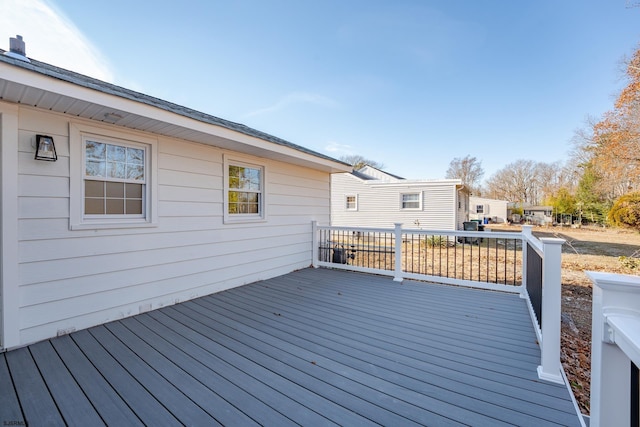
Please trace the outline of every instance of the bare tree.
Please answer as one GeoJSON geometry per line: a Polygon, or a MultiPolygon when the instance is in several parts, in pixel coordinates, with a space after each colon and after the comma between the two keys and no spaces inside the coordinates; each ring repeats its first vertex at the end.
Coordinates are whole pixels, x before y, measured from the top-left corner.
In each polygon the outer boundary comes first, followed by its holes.
{"type": "Polygon", "coordinates": [[[493,174],[486,182],[489,195],[493,198],[506,200],[523,204],[536,204],[540,201],[537,199],[538,179],[536,172],[536,163],[530,160],[519,160],[509,164],[502,169],[493,174]]]}
{"type": "Polygon", "coordinates": [[[464,184],[468,186],[473,194],[480,195],[481,191],[480,185],[480,181],[485,173],[479,160],[475,157],[468,155],[463,158],[454,158],[450,163],[447,171],[445,177],[449,179],[461,179],[464,184]]]}
{"type": "Polygon", "coordinates": [[[345,155],[340,157],[340,160],[346,163],[351,164],[354,170],[360,169],[367,165],[381,170],[384,168],[384,164],[380,162],[374,161],[366,158],[360,155],[345,155]]]}

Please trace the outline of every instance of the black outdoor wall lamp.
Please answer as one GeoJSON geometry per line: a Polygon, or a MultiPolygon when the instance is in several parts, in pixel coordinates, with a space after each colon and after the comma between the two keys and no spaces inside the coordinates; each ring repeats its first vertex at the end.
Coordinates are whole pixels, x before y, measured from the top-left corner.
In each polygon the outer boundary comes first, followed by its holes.
{"type": "Polygon", "coordinates": [[[57,156],[56,152],[53,138],[51,136],[41,135],[36,135],[36,149],[35,158],[36,160],[53,161],[57,161],[57,156]]]}

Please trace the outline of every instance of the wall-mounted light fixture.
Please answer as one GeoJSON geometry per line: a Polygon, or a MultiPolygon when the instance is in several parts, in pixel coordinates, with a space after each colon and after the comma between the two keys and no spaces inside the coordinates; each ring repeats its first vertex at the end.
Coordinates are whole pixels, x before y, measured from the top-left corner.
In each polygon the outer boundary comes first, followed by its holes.
{"type": "Polygon", "coordinates": [[[57,160],[57,156],[56,152],[53,138],[50,136],[40,135],[36,135],[36,149],[35,158],[36,160],[55,161],[57,160]]]}

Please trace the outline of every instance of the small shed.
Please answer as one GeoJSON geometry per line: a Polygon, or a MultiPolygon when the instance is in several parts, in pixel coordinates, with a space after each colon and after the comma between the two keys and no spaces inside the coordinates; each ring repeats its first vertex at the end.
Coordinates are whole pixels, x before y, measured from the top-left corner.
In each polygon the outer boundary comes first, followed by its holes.
{"type": "Polygon", "coordinates": [[[493,199],[474,196],[470,196],[470,211],[469,213],[470,219],[488,223],[506,223],[508,218],[508,213],[507,209],[509,202],[504,200],[493,199]]]}

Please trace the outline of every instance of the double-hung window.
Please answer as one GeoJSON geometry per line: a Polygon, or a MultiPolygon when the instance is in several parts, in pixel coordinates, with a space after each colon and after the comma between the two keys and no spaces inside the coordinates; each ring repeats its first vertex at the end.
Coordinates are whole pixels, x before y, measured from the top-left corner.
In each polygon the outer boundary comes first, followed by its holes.
{"type": "Polygon", "coordinates": [[[420,209],[421,207],[420,193],[405,193],[401,195],[401,209],[420,209]]]}
{"type": "Polygon", "coordinates": [[[476,206],[476,213],[483,214],[484,212],[484,205],[479,205],[481,204],[477,205],[476,206]]]}
{"type": "Polygon", "coordinates": [[[233,160],[225,158],[225,211],[224,216],[225,222],[244,221],[252,221],[265,219],[265,168],[262,166],[233,160]]]}
{"type": "Polygon", "coordinates": [[[80,123],[70,123],[70,229],[131,228],[157,226],[157,140],[144,134],[126,132],[119,130],[109,130],[80,123]]]}
{"type": "Polygon", "coordinates": [[[346,210],[357,210],[357,196],[355,195],[347,195],[345,200],[346,206],[346,210]]]}
{"type": "Polygon", "coordinates": [[[146,148],[142,145],[137,145],[118,143],[90,138],[84,138],[84,218],[98,217],[143,218],[145,214],[146,186],[146,148]]]}

